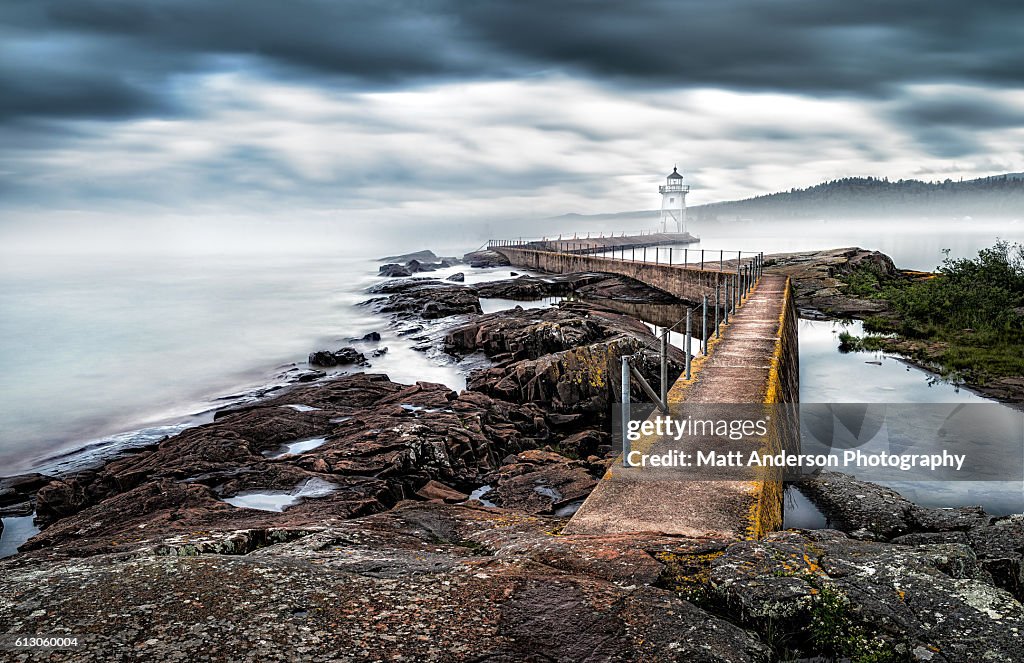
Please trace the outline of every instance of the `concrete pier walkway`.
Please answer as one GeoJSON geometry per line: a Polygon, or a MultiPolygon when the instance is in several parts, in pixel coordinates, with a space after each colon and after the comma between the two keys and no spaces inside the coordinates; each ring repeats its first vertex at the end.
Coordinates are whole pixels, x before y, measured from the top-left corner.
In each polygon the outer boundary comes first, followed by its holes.
{"type": "MultiPolygon", "coordinates": [[[[681,535],[737,538],[756,537],[781,526],[782,510],[781,482],[768,475],[745,480],[708,479],[674,478],[671,471],[655,478],[651,472],[625,473],[614,466],[566,526],[565,533],[592,534],[652,531],[681,535]]],[[[723,327],[721,338],[711,342],[709,355],[696,360],[690,381],[680,378],[669,391],[669,404],[749,404],[782,402],[796,397],[798,368],[795,343],[796,327],[787,292],[787,278],[766,274],[729,324],[723,327]]],[[[670,449],[687,450],[672,440],[650,439],[634,443],[634,448],[646,448],[650,454],[660,454],[670,449]]]]}
{"type": "MultiPolygon", "coordinates": [[[[782,525],[782,483],[776,474],[766,473],[741,480],[703,479],[689,471],[684,479],[670,472],[623,471],[617,461],[566,526],[566,534],[600,534],[653,531],[679,535],[736,538],[758,537],[782,525]]],[[[689,381],[682,377],[669,389],[669,405],[695,405],[796,403],[799,391],[799,376],[796,313],[788,277],[766,273],[759,279],[729,323],[722,326],[720,337],[710,340],[707,356],[695,357],[689,381]]],[[[552,272],[601,271],[625,275],[694,302],[731,278],[734,271],[698,270],[692,265],[659,265],[545,251],[497,248],[515,265],[552,272]]],[[[657,454],[687,444],[651,436],[633,443],[633,448],[657,454]]]]}

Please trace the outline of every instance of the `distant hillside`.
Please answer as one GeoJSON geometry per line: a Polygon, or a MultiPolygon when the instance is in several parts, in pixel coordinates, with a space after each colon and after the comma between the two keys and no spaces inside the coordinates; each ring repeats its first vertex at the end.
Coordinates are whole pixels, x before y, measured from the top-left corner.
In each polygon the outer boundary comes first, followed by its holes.
{"type": "Polygon", "coordinates": [[[812,187],[765,195],[743,200],[715,203],[692,207],[687,211],[691,219],[702,221],[725,221],[750,218],[801,219],[916,217],[946,218],[975,217],[1024,218],[1024,172],[962,181],[925,182],[916,180],[891,181],[887,178],[845,178],[826,182],[812,187]]]}

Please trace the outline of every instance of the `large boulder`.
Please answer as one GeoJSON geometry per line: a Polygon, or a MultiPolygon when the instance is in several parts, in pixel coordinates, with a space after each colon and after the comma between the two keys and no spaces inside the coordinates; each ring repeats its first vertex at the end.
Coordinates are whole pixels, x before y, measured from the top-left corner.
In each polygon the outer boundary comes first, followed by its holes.
{"type": "Polygon", "coordinates": [[[485,268],[503,266],[508,266],[511,264],[505,256],[499,253],[487,250],[466,253],[461,260],[474,268],[485,268]]]}
{"type": "MultiPolygon", "coordinates": [[[[451,330],[444,339],[446,351],[460,357],[480,350],[494,362],[494,366],[472,372],[467,382],[467,387],[507,401],[546,403],[554,412],[584,412],[603,416],[611,403],[619,400],[621,360],[622,355],[633,355],[638,369],[655,386],[660,378],[659,360],[650,349],[657,346],[656,340],[644,324],[631,317],[574,304],[537,311],[518,309],[480,316],[471,322],[451,330]]],[[[684,360],[683,352],[670,345],[669,379],[674,381],[682,371],[684,360]]],[[[637,386],[636,400],[644,400],[637,386]]]]}
{"type": "Polygon", "coordinates": [[[434,263],[423,262],[414,259],[405,263],[405,268],[411,273],[427,272],[436,271],[442,265],[434,263]]]}
{"type": "Polygon", "coordinates": [[[820,508],[835,527],[859,539],[886,541],[906,545],[957,543],[969,546],[981,565],[992,578],[995,585],[1010,592],[1020,599],[1024,599],[1024,516],[993,517],[979,507],[931,508],[914,504],[889,488],[858,480],[850,475],[832,472],[825,473],[797,484],[798,489],[820,508]]]}
{"type": "Polygon", "coordinates": [[[382,265],[379,270],[379,276],[394,277],[406,277],[410,276],[412,272],[404,265],[391,263],[389,264],[382,265]]]}
{"type": "Polygon", "coordinates": [[[529,450],[518,454],[484,479],[494,487],[493,498],[499,506],[531,514],[551,514],[560,515],[577,507],[597,485],[597,481],[585,463],[567,458],[556,453],[537,450],[529,450]]]}
{"type": "Polygon", "coordinates": [[[321,366],[325,367],[351,365],[353,364],[362,365],[367,365],[366,357],[356,349],[351,347],[346,347],[336,351],[326,351],[322,350],[311,353],[308,358],[308,364],[315,366],[321,366]]]}

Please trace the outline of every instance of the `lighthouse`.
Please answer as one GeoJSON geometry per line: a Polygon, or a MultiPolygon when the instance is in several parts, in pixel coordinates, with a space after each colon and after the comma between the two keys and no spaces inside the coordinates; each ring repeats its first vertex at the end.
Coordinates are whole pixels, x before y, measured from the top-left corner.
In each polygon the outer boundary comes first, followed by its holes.
{"type": "Polygon", "coordinates": [[[684,183],[683,175],[679,174],[675,166],[672,173],[667,176],[665,185],[659,186],[659,191],[662,195],[661,214],[661,229],[663,233],[671,232],[682,233],[686,231],[686,209],[685,198],[689,190],[689,185],[684,183]]]}

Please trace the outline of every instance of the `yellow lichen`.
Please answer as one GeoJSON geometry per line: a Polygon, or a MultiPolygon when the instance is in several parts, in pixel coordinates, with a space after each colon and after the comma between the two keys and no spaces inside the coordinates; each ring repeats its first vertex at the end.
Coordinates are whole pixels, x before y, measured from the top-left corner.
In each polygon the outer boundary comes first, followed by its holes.
{"type": "Polygon", "coordinates": [[[689,599],[698,599],[704,596],[710,584],[713,562],[724,554],[724,550],[709,552],[659,552],[654,554],[655,558],[664,564],[665,568],[659,580],[659,585],[682,594],[689,599]]]}

